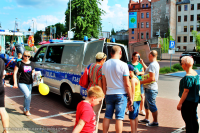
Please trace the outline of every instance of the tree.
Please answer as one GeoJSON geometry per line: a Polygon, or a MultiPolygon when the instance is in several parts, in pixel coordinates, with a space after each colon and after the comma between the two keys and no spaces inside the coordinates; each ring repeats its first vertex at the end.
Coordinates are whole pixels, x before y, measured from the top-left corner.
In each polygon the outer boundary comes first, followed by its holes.
{"type": "Polygon", "coordinates": [[[63,24],[59,23],[57,23],[55,24],[56,28],[56,38],[60,38],[61,36],[61,32],[63,36],[64,33],[65,35],[66,30],[63,24]]]}
{"type": "Polygon", "coordinates": [[[112,28],[111,33],[111,35],[116,35],[116,31],[115,33],[114,28],[112,28]]]}
{"type": "Polygon", "coordinates": [[[34,34],[34,39],[35,43],[41,42],[41,40],[42,30],[38,31],[34,34]]]}
{"type": "Polygon", "coordinates": [[[193,30],[192,33],[193,36],[195,41],[196,46],[196,50],[200,52],[200,33],[196,32],[198,31],[193,30]]]}
{"type": "Polygon", "coordinates": [[[46,26],[48,27],[45,27],[45,34],[48,38],[50,34],[50,26],[46,26]]]}
{"type": "MultiPolygon", "coordinates": [[[[76,25],[76,27],[71,31],[75,31],[75,34],[74,39],[82,40],[84,37],[85,36],[91,37],[98,38],[99,32],[101,28],[101,15],[104,14],[104,11],[98,7],[98,4],[102,4],[98,1],[100,0],[71,0],[71,28],[75,27],[74,26],[75,23],[76,25]]],[[[68,8],[65,13],[66,27],[66,31],[69,31],[69,26],[70,8],[70,3],[68,3],[68,8]]]]}

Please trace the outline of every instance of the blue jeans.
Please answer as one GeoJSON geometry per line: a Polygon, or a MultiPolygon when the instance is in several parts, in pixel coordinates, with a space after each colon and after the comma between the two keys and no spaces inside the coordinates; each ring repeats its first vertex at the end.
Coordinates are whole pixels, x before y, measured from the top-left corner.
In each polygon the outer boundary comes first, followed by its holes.
{"type": "Polygon", "coordinates": [[[129,111],[129,119],[132,119],[133,120],[138,117],[140,104],[141,101],[134,101],[133,106],[134,111],[133,109],[133,111],[129,111]]]}
{"type": "Polygon", "coordinates": [[[105,97],[106,103],[106,107],[105,118],[110,119],[112,119],[114,111],[115,109],[115,115],[116,119],[123,120],[124,118],[126,108],[127,104],[127,94],[114,94],[112,95],[106,95],[105,97]]]}
{"type": "Polygon", "coordinates": [[[158,90],[154,90],[145,88],[145,99],[144,103],[145,109],[148,109],[152,112],[156,112],[157,111],[156,102],[156,97],[158,93],[158,90]]]}
{"type": "Polygon", "coordinates": [[[24,102],[24,111],[29,111],[30,109],[31,96],[32,88],[32,84],[19,83],[19,85],[18,83],[19,88],[24,95],[24,99],[25,97],[24,102]]]}

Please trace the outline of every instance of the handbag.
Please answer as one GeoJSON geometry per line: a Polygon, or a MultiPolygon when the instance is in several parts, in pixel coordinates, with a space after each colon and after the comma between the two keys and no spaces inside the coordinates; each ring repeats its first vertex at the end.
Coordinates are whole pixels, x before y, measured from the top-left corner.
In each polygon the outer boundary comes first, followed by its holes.
{"type": "Polygon", "coordinates": [[[89,77],[90,65],[89,67],[89,71],[87,67],[86,67],[84,72],[79,81],[79,85],[84,88],[88,88],[89,82],[89,77]]]}

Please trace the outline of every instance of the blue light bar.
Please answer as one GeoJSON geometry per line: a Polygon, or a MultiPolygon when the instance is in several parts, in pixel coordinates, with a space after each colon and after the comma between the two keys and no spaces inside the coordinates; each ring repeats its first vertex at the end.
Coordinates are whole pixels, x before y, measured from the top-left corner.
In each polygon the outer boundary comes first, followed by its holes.
{"type": "Polygon", "coordinates": [[[5,30],[0,29],[0,32],[5,32],[5,30]]]}

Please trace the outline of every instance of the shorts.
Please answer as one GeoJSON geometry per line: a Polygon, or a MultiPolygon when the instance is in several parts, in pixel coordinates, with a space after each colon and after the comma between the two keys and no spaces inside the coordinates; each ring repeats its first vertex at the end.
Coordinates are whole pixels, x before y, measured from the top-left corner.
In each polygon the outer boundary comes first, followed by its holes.
{"type": "Polygon", "coordinates": [[[148,109],[152,112],[156,112],[157,111],[156,102],[156,97],[158,93],[158,90],[154,90],[145,88],[145,99],[144,103],[145,109],[148,109]]]}
{"type": "Polygon", "coordinates": [[[141,84],[141,94],[144,94],[144,91],[143,84],[141,84]]]}
{"type": "Polygon", "coordinates": [[[127,104],[127,94],[115,94],[111,95],[106,95],[105,97],[106,105],[105,118],[110,119],[112,119],[114,111],[115,109],[115,118],[121,120],[125,119],[124,118],[125,113],[127,104]]]}
{"type": "Polygon", "coordinates": [[[133,120],[138,117],[140,104],[141,101],[134,101],[133,106],[134,111],[129,111],[129,119],[133,119],[133,120]]]}

